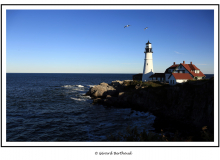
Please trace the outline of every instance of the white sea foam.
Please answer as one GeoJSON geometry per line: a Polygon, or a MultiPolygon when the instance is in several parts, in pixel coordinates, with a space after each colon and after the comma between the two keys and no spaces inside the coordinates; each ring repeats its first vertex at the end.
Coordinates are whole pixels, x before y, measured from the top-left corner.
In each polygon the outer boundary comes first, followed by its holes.
{"type": "Polygon", "coordinates": [[[89,88],[96,86],[94,85],[87,85],[89,87],[91,87],[89,88]]]}
{"type": "Polygon", "coordinates": [[[76,85],[65,85],[61,87],[67,88],[71,88],[75,86],[76,85]]]}
{"type": "Polygon", "coordinates": [[[69,88],[76,87],[83,88],[85,86],[79,85],[65,85],[61,87],[69,88]]]}
{"type": "Polygon", "coordinates": [[[77,87],[83,87],[85,86],[79,85],[74,85],[77,87]]]}
{"type": "Polygon", "coordinates": [[[76,101],[86,101],[86,99],[78,98],[69,97],[72,99],[76,101]]]}
{"type": "Polygon", "coordinates": [[[85,96],[85,94],[83,94],[79,96],[81,97],[79,98],[86,99],[91,99],[91,97],[89,96],[85,96]]]}
{"type": "Polygon", "coordinates": [[[84,86],[80,85],[65,85],[61,87],[65,87],[63,88],[67,89],[74,93],[75,91],[76,93],[79,92],[85,91],[86,88],[84,86]]]}

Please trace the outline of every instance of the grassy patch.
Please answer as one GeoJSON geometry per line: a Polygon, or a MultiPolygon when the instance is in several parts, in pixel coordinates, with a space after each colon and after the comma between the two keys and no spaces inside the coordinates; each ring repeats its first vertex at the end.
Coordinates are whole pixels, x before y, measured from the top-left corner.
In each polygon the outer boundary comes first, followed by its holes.
{"type": "Polygon", "coordinates": [[[166,85],[162,83],[161,83],[158,81],[150,81],[144,82],[135,80],[133,81],[124,81],[124,85],[128,87],[135,87],[137,85],[144,87],[160,87],[166,85]]]}

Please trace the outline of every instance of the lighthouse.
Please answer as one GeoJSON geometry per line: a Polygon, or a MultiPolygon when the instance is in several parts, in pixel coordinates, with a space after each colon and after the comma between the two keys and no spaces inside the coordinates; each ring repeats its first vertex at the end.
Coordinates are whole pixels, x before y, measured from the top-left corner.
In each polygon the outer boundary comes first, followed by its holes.
{"type": "Polygon", "coordinates": [[[144,64],[143,72],[142,81],[147,81],[151,79],[149,78],[153,73],[153,60],[152,53],[153,53],[151,44],[148,39],[148,42],[146,43],[145,52],[144,50],[145,55],[144,64]]]}

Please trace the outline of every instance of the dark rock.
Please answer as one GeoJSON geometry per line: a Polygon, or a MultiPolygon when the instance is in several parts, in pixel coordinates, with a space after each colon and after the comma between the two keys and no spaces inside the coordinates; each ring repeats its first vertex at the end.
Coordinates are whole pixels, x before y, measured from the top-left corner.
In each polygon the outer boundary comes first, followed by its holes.
{"type": "Polygon", "coordinates": [[[103,99],[101,98],[95,98],[97,99],[93,99],[93,104],[102,104],[103,103],[103,99]]]}
{"type": "Polygon", "coordinates": [[[131,90],[126,90],[126,85],[121,81],[113,81],[110,86],[106,83],[100,83],[100,85],[95,86],[91,88],[87,95],[89,95],[94,98],[94,103],[101,103],[106,106],[125,107],[130,107],[136,110],[148,111],[152,113],[156,116],[169,118],[172,121],[174,121],[190,125],[199,128],[206,126],[213,130],[214,128],[214,80],[206,80],[202,81],[197,81],[175,86],[153,87],[142,88],[139,84],[131,90]]]}

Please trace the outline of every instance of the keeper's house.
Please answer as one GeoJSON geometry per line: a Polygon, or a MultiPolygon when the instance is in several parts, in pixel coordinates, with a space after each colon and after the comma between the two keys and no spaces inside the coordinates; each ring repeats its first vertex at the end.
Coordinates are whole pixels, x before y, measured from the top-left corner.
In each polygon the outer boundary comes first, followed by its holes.
{"type": "MultiPolygon", "coordinates": [[[[191,61],[190,64],[185,64],[185,61],[182,62],[184,63],[176,64],[174,61],[173,65],[166,69],[164,73],[155,73],[149,77],[151,81],[152,80],[155,80],[168,83],[171,85],[174,85],[178,83],[182,83],[188,81],[186,80],[190,80],[197,79],[195,80],[204,79],[205,77],[205,75],[201,72],[199,68],[197,68],[191,61]]],[[[140,74],[138,74],[138,79],[140,78],[140,74]]]]}
{"type": "Polygon", "coordinates": [[[185,64],[185,61],[182,62],[184,63],[177,64],[173,63],[173,65],[166,69],[165,74],[165,82],[167,82],[171,85],[176,85],[174,84],[179,83],[186,82],[188,80],[195,79],[197,80],[205,78],[205,75],[201,72],[199,68],[197,68],[191,61],[190,64],[185,64]]]}

